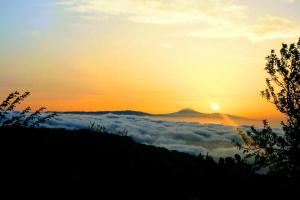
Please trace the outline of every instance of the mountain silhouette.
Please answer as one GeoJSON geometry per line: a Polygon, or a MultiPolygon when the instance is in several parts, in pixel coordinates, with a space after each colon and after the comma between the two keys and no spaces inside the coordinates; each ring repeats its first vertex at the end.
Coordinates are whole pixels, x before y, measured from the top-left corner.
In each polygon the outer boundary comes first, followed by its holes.
{"type": "Polygon", "coordinates": [[[241,120],[254,121],[259,121],[255,119],[254,119],[237,116],[229,114],[219,113],[205,113],[199,112],[190,108],[186,108],[180,110],[176,112],[163,114],[154,114],[138,111],[131,110],[113,111],[100,111],[90,112],[82,111],[62,112],[57,112],[60,114],[75,114],[96,115],[112,114],[121,115],[126,115],[145,116],[156,117],[177,118],[191,118],[212,119],[222,119],[226,118],[227,119],[241,121],[241,120]]]}
{"type": "Polygon", "coordinates": [[[188,122],[193,122],[213,124],[220,124],[236,126],[245,125],[253,125],[258,126],[261,124],[260,120],[247,118],[228,114],[220,113],[205,113],[199,112],[189,108],[186,108],[173,113],[165,114],[152,115],[152,117],[157,118],[163,120],[179,121],[188,122]]]}
{"type": "Polygon", "coordinates": [[[195,110],[188,108],[186,108],[173,113],[165,114],[156,114],[151,116],[155,116],[170,117],[188,117],[193,118],[191,117],[200,118],[222,118],[227,117],[235,119],[253,120],[255,120],[256,119],[252,119],[238,116],[228,114],[220,113],[205,113],[199,112],[195,110]]]}
{"type": "Polygon", "coordinates": [[[57,112],[55,113],[64,114],[77,114],[94,115],[100,115],[109,114],[124,115],[128,115],[145,116],[150,116],[151,114],[143,112],[130,110],[125,110],[121,111],[96,111],[92,112],[86,111],[79,111],[63,112],[57,112]]]}
{"type": "Polygon", "coordinates": [[[153,116],[157,116],[174,117],[202,117],[206,115],[208,115],[203,113],[202,113],[189,108],[185,108],[185,109],[180,110],[176,112],[167,114],[157,114],[153,116]]]}

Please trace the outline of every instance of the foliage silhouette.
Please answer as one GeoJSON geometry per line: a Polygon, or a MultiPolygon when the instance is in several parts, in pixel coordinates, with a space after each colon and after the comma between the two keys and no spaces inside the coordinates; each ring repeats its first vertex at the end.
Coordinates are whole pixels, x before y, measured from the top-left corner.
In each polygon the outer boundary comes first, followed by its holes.
{"type": "Polygon", "coordinates": [[[245,132],[238,130],[245,144],[237,144],[239,148],[243,150],[246,154],[246,158],[254,158],[254,169],[258,170],[264,168],[268,169],[270,173],[286,175],[295,179],[299,178],[300,164],[300,91],[300,38],[298,43],[289,45],[283,43],[280,52],[280,57],[276,55],[275,50],[271,50],[271,54],[266,57],[266,65],[265,69],[270,76],[266,80],[267,88],[261,92],[261,95],[275,106],[286,118],[286,122],[281,122],[282,128],[284,136],[274,132],[267,121],[263,121],[263,127],[260,131],[252,127],[251,131],[245,132]]]}
{"type": "Polygon", "coordinates": [[[0,105],[0,127],[13,127],[34,128],[39,127],[40,125],[44,123],[48,120],[56,116],[56,113],[51,113],[43,114],[46,108],[42,107],[38,109],[34,112],[30,113],[31,109],[30,107],[26,107],[26,108],[19,112],[15,110],[16,106],[22,103],[30,94],[30,92],[25,92],[22,94],[17,91],[10,93],[7,97],[0,105]]]}
{"type": "Polygon", "coordinates": [[[128,135],[128,131],[125,129],[123,129],[119,131],[117,131],[113,133],[107,130],[106,127],[98,124],[95,123],[97,122],[90,122],[90,125],[88,129],[90,131],[97,134],[107,133],[114,134],[121,136],[127,137],[128,135]]]}

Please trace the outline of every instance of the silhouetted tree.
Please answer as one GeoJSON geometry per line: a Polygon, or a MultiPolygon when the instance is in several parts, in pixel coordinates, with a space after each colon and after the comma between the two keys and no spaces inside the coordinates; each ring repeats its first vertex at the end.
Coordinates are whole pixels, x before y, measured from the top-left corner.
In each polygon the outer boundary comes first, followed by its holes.
{"type": "Polygon", "coordinates": [[[26,108],[19,112],[15,110],[16,106],[22,103],[30,94],[30,92],[25,92],[22,94],[17,91],[10,93],[7,97],[0,105],[0,127],[18,127],[31,128],[35,128],[46,122],[48,120],[56,116],[56,113],[53,113],[43,114],[46,108],[42,107],[38,109],[34,112],[30,113],[31,109],[30,107],[26,107],[26,108]]]}
{"type": "Polygon", "coordinates": [[[269,172],[283,173],[293,177],[299,174],[300,146],[300,64],[300,38],[298,43],[289,45],[283,43],[280,52],[280,58],[273,49],[270,55],[266,57],[266,65],[265,69],[270,76],[266,80],[267,88],[261,92],[261,95],[270,102],[275,105],[278,110],[286,116],[286,122],[281,122],[284,134],[282,135],[274,132],[266,120],[263,123],[264,127],[260,130],[258,130],[253,127],[246,133],[239,131],[244,142],[244,144],[237,144],[247,154],[246,158],[254,157],[254,165],[257,169],[265,167],[271,171],[269,172]]]}

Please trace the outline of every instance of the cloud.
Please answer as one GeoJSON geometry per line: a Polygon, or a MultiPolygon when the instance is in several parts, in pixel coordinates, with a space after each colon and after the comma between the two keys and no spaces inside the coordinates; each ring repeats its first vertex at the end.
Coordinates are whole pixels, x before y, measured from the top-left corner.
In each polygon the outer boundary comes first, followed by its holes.
{"type": "Polygon", "coordinates": [[[236,24],[223,26],[213,27],[209,29],[200,30],[192,32],[185,34],[186,36],[191,37],[199,37],[220,38],[230,38],[243,37],[255,42],[266,40],[285,38],[297,37],[299,36],[300,24],[289,20],[285,18],[272,16],[270,15],[259,18],[255,24],[247,25],[249,24],[236,24]]]}
{"type": "Polygon", "coordinates": [[[296,2],[296,0],[283,0],[286,2],[291,4],[296,2]]]}
{"type": "Polygon", "coordinates": [[[161,43],[160,46],[164,48],[170,49],[174,47],[174,45],[169,43],[161,43]]]}
{"type": "MultiPolygon", "coordinates": [[[[243,37],[255,42],[266,40],[288,38],[299,36],[299,32],[300,24],[285,18],[274,16],[258,16],[257,19],[250,19],[248,7],[237,0],[209,0],[205,1],[193,0],[173,0],[171,1],[159,0],[82,0],[61,0],[57,4],[72,12],[79,13],[83,19],[93,20],[106,19],[112,17],[118,17],[124,20],[138,23],[159,24],[176,24],[180,25],[185,24],[193,24],[195,28],[187,33],[182,33],[183,29],[179,29],[180,35],[191,37],[224,38],[234,38],[243,37]]],[[[289,3],[294,3],[296,0],[284,0],[289,3]]]]}
{"type": "Polygon", "coordinates": [[[251,27],[250,31],[254,40],[257,39],[257,40],[282,38],[294,37],[298,37],[300,33],[299,31],[300,29],[300,23],[297,23],[289,20],[285,18],[266,15],[268,16],[262,17],[259,19],[259,23],[251,27]]]}
{"type": "Polygon", "coordinates": [[[184,0],[186,1],[178,0],[169,1],[159,0],[88,0],[84,1],[80,0],[63,0],[56,4],[66,7],[67,10],[87,15],[100,16],[98,15],[118,16],[130,21],[142,23],[161,24],[191,23],[192,22],[203,21],[220,23],[220,21],[226,21],[230,19],[239,19],[244,17],[244,6],[235,4],[233,0],[209,0],[205,1],[191,0],[184,0]]]}
{"type": "MultiPolygon", "coordinates": [[[[167,148],[166,149],[189,153],[195,155],[199,155],[199,153],[206,155],[208,151],[209,154],[215,157],[221,157],[232,156],[237,153],[242,153],[233,145],[232,140],[242,142],[240,135],[236,132],[237,127],[223,125],[221,124],[204,124],[193,122],[179,122],[160,120],[159,119],[146,116],[124,115],[119,115],[110,113],[101,115],[95,114],[61,114],[45,122],[41,127],[48,128],[61,128],[70,130],[79,129],[86,129],[90,128],[92,124],[103,126],[111,133],[116,133],[117,134],[125,130],[128,131],[128,136],[132,137],[136,142],[144,144],[167,148]]],[[[284,134],[282,130],[278,128],[273,128],[273,131],[279,135],[283,136],[284,134]]],[[[8,120],[20,112],[14,111],[7,114],[8,120]]],[[[251,130],[251,126],[241,126],[240,129],[247,131],[251,130]]],[[[0,122],[0,127],[4,120],[3,118],[0,122]]],[[[256,129],[261,131],[261,128],[256,129]]]]}
{"type": "Polygon", "coordinates": [[[227,155],[231,155],[237,152],[232,143],[232,139],[240,141],[240,136],[235,132],[235,127],[213,124],[203,124],[188,122],[175,122],[159,120],[146,117],[123,115],[108,114],[102,115],[87,115],[65,114],[61,114],[57,117],[47,122],[44,126],[50,128],[59,128],[74,129],[88,128],[91,122],[95,122],[96,124],[104,126],[111,132],[117,132],[126,129],[129,135],[136,141],[140,143],[162,147],[172,150],[175,150],[190,153],[196,155],[200,153],[205,154],[209,151],[212,156],[227,155]]]}

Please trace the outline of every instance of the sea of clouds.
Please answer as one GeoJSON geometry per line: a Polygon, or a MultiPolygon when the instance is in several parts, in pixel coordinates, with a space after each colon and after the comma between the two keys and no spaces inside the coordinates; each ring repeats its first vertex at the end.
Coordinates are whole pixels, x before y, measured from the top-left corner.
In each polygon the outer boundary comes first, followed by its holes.
{"type": "Polygon", "coordinates": [[[216,157],[225,156],[230,156],[238,152],[237,148],[232,143],[233,140],[241,142],[241,138],[236,131],[237,127],[221,125],[222,124],[203,124],[192,122],[177,122],[160,120],[145,116],[123,115],[110,114],[98,115],[76,114],[59,114],[56,118],[48,121],[42,126],[49,128],[81,129],[90,128],[92,123],[100,126],[104,126],[109,132],[114,133],[125,130],[128,130],[128,136],[132,137],[135,141],[143,144],[152,145],[166,148],[170,150],[175,150],[188,153],[195,155],[208,153],[211,155],[216,157]]]}

